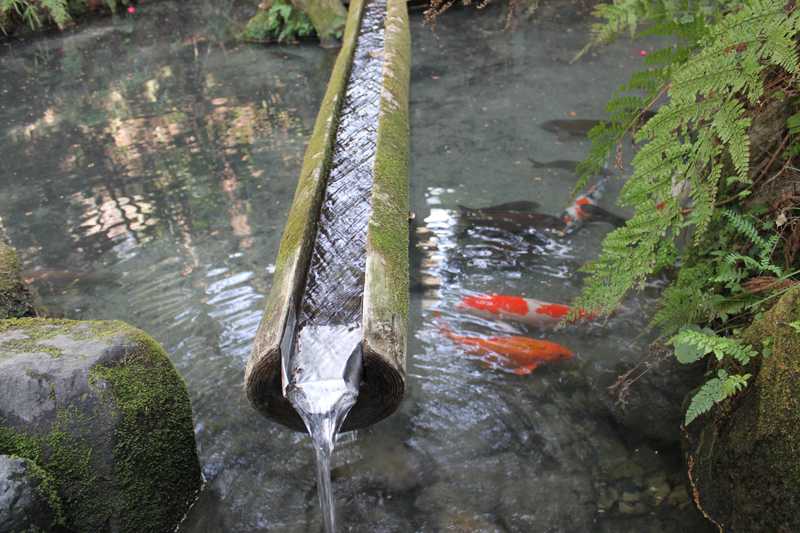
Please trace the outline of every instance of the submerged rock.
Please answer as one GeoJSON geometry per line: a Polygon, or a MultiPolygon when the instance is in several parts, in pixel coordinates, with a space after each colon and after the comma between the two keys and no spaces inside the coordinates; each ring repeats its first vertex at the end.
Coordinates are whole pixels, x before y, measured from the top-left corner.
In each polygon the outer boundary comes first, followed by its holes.
{"type": "Polygon", "coordinates": [[[0,235],[0,319],[17,318],[35,316],[32,294],[24,283],[21,277],[19,261],[14,249],[5,244],[0,235]]]}
{"type": "Polygon", "coordinates": [[[0,532],[57,531],[63,524],[61,502],[53,488],[53,480],[39,467],[31,461],[16,456],[0,455],[0,532]]]}
{"type": "Polygon", "coordinates": [[[663,347],[654,347],[643,361],[635,365],[620,368],[620,377],[613,389],[613,395],[605,395],[605,401],[613,418],[628,434],[669,444],[679,444],[681,437],[680,429],[684,415],[683,401],[687,394],[703,382],[704,370],[702,365],[684,365],[678,362],[671,351],[663,347]]]}
{"type": "Polygon", "coordinates": [[[161,347],[146,334],[123,323],[112,321],[93,322],[37,319],[0,320],[0,453],[26,457],[53,480],[54,491],[62,501],[66,530],[99,532],[172,531],[185,513],[202,483],[195,445],[189,400],[185,386],[161,347]]]}
{"type": "Polygon", "coordinates": [[[800,334],[792,326],[800,317],[800,289],[792,289],[761,319],[755,322],[745,331],[744,339],[762,352],[764,345],[771,344],[773,354],[756,359],[761,368],[747,370],[755,375],[744,392],[718,406],[688,426],[687,446],[689,467],[697,492],[697,499],[704,512],[725,531],[738,532],[768,531],[773,532],[800,532],[800,513],[796,512],[800,504],[800,334]]]}

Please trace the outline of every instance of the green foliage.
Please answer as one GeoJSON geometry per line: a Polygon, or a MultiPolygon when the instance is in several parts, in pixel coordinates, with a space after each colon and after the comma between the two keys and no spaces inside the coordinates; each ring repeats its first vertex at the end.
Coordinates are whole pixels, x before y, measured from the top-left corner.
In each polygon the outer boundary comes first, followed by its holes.
{"type": "MultiPolygon", "coordinates": [[[[607,106],[610,119],[588,133],[592,144],[589,156],[579,165],[580,187],[612,158],[621,166],[621,142],[629,135],[638,147],[632,162],[633,172],[621,191],[620,204],[634,208],[633,218],[605,238],[599,258],[583,268],[591,275],[574,306],[607,314],[616,308],[630,290],[641,287],[647,279],[667,270],[677,274],[665,291],[652,323],[672,338],[678,360],[689,364],[713,353],[718,362],[730,357],[738,365],[747,365],[758,352],[735,338],[747,315],[759,312],[764,302],[747,289],[748,280],[761,276],[779,281],[792,277],[772,260],[782,240],[773,220],[762,220],[764,213],[754,202],[745,202],[754,195],[757,175],[750,144],[752,118],[774,101],[785,102],[787,93],[796,95],[800,74],[797,40],[800,29],[800,13],[793,1],[759,0],[687,2],[682,0],[618,0],[595,9],[602,22],[594,26],[589,47],[609,42],[621,35],[669,35],[674,44],[648,55],[645,68],[617,91],[607,106]],[[712,324],[719,333],[699,327],[712,324]]],[[[692,398],[686,423],[745,386],[749,375],[729,375],[722,370],[692,398]]],[[[796,140],[787,144],[787,155],[799,151],[800,113],[789,117],[784,128],[796,140]]],[[[759,146],[759,156],[769,158],[768,147],[759,146]]]]}
{"type": "Polygon", "coordinates": [[[576,60],[593,47],[610,43],[624,33],[634,37],[642,25],[647,25],[647,33],[682,37],[697,38],[699,33],[723,14],[737,8],[742,2],[728,0],[692,2],[686,0],[615,0],[609,4],[599,4],[594,11],[594,15],[604,21],[592,26],[592,38],[585,48],[577,55],[576,60]]]}
{"type": "Polygon", "coordinates": [[[715,405],[734,395],[745,387],[751,375],[749,374],[729,374],[721,368],[716,376],[704,384],[692,398],[685,417],[684,424],[688,425],[700,415],[707,412],[715,405]]]}
{"type": "MultiPolygon", "coordinates": [[[[46,24],[51,23],[62,29],[73,20],[73,16],[84,11],[87,2],[79,0],[0,0],[0,32],[7,33],[10,28],[10,24],[16,21],[20,21],[31,29],[36,30],[41,28],[46,24]]],[[[105,5],[112,11],[116,10],[119,0],[104,0],[105,5]]],[[[128,0],[122,0],[122,4],[128,4],[128,0]]]]}
{"type": "Polygon", "coordinates": [[[276,41],[281,42],[288,42],[293,41],[300,37],[306,37],[314,34],[314,28],[308,16],[303,12],[297,9],[285,0],[275,0],[267,10],[261,11],[250,20],[243,31],[242,38],[247,41],[262,42],[276,41]]]}
{"type": "MultiPolygon", "coordinates": [[[[634,140],[641,145],[633,160],[633,174],[622,189],[620,203],[636,208],[635,214],[625,226],[614,231],[605,240],[600,258],[585,268],[592,275],[577,305],[606,312],[615,309],[628,290],[639,286],[649,277],[675,262],[681,254],[675,242],[691,228],[695,245],[700,243],[711,224],[724,216],[715,206],[719,191],[749,186],[750,155],[748,130],[751,120],[746,114],[746,108],[764,95],[764,80],[768,70],[779,68],[794,76],[800,68],[793,40],[797,36],[800,18],[796,10],[786,13],[783,2],[776,0],[751,0],[739,9],[700,29],[695,44],[686,45],[696,53],[678,52],[664,56],[672,62],[633,80],[632,86],[650,90],[644,98],[616,96],[609,105],[611,122],[590,132],[593,150],[579,170],[587,174],[601,166],[647,105],[663,94],[668,98],[654,116],[635,131],[634,140]],[[657,91],[657,84],[666,80],[657,91]]],[[[760,248],[766,253],[768,247],[759,241],[760,248]]],[[[726,220],[733,225],[737,221],[728,216],[726,220]]],[[[733,255],[731,262],[741,258],[733,255]]]]}
{"type": "Polygon", "coordinates": [[[693,363],[711,352],[715,355],[718,361],[722,361],[726,356],[732,357],[745,366],[757,353],[752,347],[732,338],[718,336],[712,330],[706,329],[701,330],[688,327],[683,329],[672,338],[671,342],[675,348],[676,355],[680,362],[686,364],[693,363]]]}

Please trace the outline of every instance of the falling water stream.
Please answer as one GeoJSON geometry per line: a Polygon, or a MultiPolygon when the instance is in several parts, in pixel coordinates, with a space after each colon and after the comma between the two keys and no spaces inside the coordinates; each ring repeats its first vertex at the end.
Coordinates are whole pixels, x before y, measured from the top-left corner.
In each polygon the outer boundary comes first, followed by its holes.
{"type": "Polygon", "coordinates": [[[340,114],[330,172],[321,209],[304,292],[299,308],[297,328],[291,353],[283,359],[283,392],[304,421],[315,449],[319,499],[326,533],[335,532],[335,508],[331,485],[330,462],[337,432],[357,398],[361,375],[362,302],[364,279],[367,227],[371,211],[371,199],[383,61],[385,0],[366,1],[355,47],[352,66],[340,114]]]}
{"type": "Polygon", "coordinates": [[[324,326],[317,328],[305,328],[298,336],[294,353],[284,371],[284,393],[300,415],[306,425],[315,449],[319,500],[326,533],[335,532],[335,508],[331,484],[330,461],[338,430],[357,398],[361,374],[360,328],[341,326],[324,326]]]}

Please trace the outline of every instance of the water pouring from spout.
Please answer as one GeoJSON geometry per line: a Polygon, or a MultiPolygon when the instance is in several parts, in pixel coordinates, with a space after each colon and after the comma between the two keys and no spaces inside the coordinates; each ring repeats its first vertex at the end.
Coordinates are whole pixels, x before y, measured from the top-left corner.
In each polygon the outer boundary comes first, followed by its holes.
{"type": "Polygon", "coordinates": [[[335,529],[335,510],[330,473],[330,461],[338,430],[357,399],[362,370],[361,327],[337,325],[300,327],[291,357],[284,359],[282,370],[283,393],[302,418],[311,437],[315,449],[316,457],[319,499],[326,533],[333,533],[335,529]]]}

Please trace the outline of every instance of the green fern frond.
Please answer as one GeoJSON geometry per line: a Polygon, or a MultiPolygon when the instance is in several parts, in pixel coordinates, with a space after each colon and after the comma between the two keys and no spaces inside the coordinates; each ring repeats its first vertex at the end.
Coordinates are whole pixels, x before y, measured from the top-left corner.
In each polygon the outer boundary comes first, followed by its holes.
{"type": "Polygon", "coordinates": [[[757,353],[751,346],[742,343],[732,338],[718,336],[713,331],[690,328],[684,328],[669,341],[676,348],[676,355],[682,363],[691,363],[712,352],[719,361],[723,360],[726,356],[732,357],[745,366],[757,353]]]}
{"type": "Polygon", "coordinates": [[[714,405],[723,401],[731,397],[746,387],[751,375],[747,374],[741,375],[737,374],[729,375],[725,370],[720,369],[717,376],[704,384],[691,400],[685,416],[684,424],[688,425],[700,415],[709,411],[714,405]]]}

